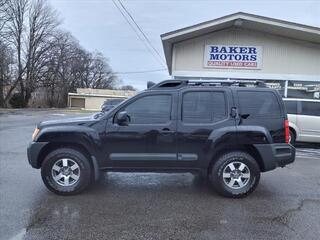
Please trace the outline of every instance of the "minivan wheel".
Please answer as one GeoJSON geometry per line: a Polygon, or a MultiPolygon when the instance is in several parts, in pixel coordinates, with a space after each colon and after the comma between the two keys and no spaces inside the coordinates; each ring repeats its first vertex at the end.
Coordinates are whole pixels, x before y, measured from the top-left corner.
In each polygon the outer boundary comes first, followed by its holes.
{"type": "Polygon", "coordinates": [[[215,190],[220,194],[226,197],[237,198],[245,197],[253,191],[257,186],[259,182],[260,178],[260,169],[257,163],[253,157],[247,153],[238,151],[236,152],[231,152],[221,155],[217,160],[212,166],[210,170],[210,180],[215,190]]]}
{"type": "Polygon", "coordinates": [[[60,148],[49,153],[45,158],[42,164],[41,171],[42,178],[44,183],[49,190],[57,194],[62,195],[73,195],[79,193],[85,189],[89,185],[91,177],[91,166],[87,158],[80,151],[70,148],[60,148]]]}
{"type": "Polygon", "coordinates": [[[291,130],[290,129],[289,142],[291,145],[295,145],[296,141],[294,132],[291,130]]]}

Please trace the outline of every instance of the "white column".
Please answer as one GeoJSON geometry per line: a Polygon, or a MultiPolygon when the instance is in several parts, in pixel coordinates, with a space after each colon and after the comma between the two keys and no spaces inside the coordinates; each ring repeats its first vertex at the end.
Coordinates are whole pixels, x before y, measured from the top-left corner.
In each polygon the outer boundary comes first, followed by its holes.
{"type": "Polygon", "coordinates": [[[284,93],[284,97],[287,97],[288,89],[288,80],[286,80],[285,83],[284,93]]]}

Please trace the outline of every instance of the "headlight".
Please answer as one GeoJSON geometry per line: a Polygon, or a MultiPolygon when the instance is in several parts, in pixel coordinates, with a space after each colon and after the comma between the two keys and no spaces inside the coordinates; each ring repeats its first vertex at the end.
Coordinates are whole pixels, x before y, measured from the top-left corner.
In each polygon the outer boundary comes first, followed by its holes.
{"type": "Polygon", "coordinates": [[[40,131],[41,130],[37,127],[36,127],[32,135],[32,140],[33,142],[39,133],[40,131]]]}

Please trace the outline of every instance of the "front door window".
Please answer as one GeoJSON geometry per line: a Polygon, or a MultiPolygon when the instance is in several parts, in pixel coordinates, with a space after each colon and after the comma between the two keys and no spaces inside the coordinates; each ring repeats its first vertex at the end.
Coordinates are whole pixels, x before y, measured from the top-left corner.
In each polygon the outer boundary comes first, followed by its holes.
{"type": "Polygon", "coordinates": [[[128,124],[164,124],[168,123],[171,119],[171,95],[167,95],[158,95],[146,96],[139,99],[125,107],[124,111],[126,111],[130,119],[128,124]]]}

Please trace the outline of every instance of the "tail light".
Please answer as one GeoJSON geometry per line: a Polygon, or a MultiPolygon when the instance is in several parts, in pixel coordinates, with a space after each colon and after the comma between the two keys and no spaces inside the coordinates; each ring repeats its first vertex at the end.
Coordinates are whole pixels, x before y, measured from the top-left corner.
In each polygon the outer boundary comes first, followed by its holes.
{"type": "Polygon", "coordinates": [[[290,136],[289,131],[289,121],[287,120],[284,121],[285,133],[285,142],[288,143],[289,143],[289,134],[290,136]]]}

